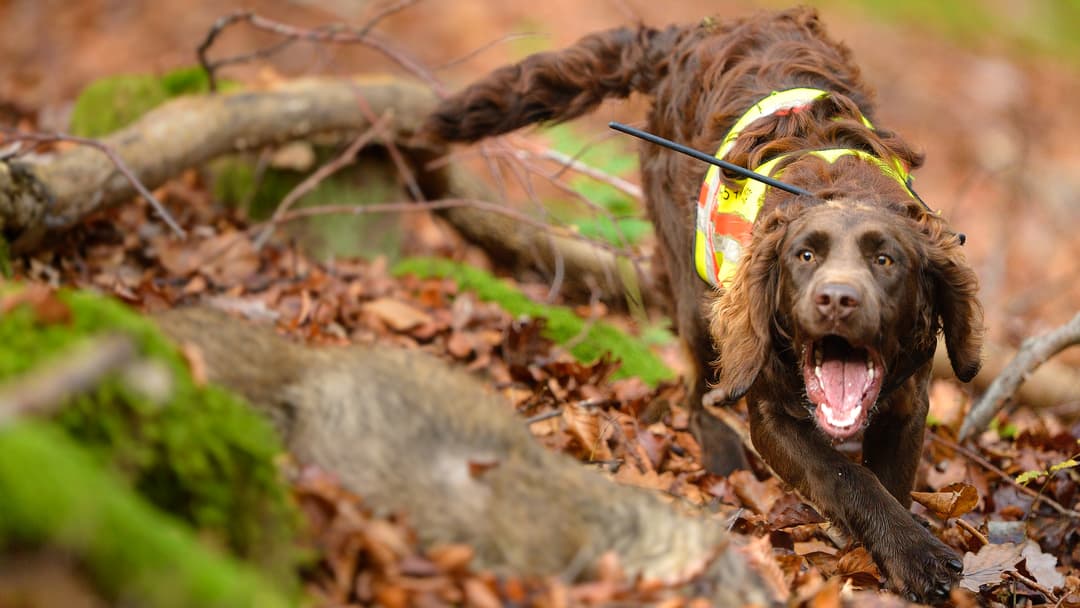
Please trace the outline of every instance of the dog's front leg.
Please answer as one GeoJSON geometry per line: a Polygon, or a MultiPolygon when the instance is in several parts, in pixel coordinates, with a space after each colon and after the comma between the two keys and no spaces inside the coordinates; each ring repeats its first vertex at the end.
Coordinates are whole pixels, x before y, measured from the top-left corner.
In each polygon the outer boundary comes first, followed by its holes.
{"type": "Polygon", "coordinates": [[[895,590],[913,599],[924,601],[945,600],[963,565],[954,552],[913,519],[906,508],[897,501],[869,469],[849,460],[831,447],[809,419],[798,420],[785,413],[779,404],[751,399],[749,406],[752,439],[755,447],[777,474],[823,510],[825,515],[845,528],[867,548],[895,590]]]}
{"type": "Polygon", "coordinates": [[[890,395],[888,401],[872,419],[865,433],[863,443],[863,464],[873,472],[885,487],[905,508],[910,505],[915,476],[922,451],[926,417],[929,406],[928,391],[929,369],[915,375],[890,395]]]}

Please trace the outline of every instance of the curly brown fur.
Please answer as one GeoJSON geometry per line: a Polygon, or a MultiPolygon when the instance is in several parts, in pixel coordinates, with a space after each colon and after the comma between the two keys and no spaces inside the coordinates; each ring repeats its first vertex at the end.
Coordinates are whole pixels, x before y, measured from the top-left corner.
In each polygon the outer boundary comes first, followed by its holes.
{"type": "MultiPolygon", "coordinates": [[[[921,527],[913,527],[906,510],[921,447],[931,356],[942,331],[956,375],[967,381],[978,371],[982,320],[975,277],[946,224],[911,197],[906,187],[854,155],[830,163],[799,151],[850,147],[916,169],[924,158],[892,131],[865,126],[860,117],[875,121],[872,97],[846,47],[828,38],[814,10],[802,8],[721,23],[708,20],[697,25],[658,30],[642,26],[596,33],[563,51],[539,54],[497,71],[444,102],[428,120],[427,133],[447,141],[471,141],[540,121],[563,121],[579,115],[606,97],[625,97],[635,90],[653,97],[646,130],[704,151],[716,150],[734,122],[752,105],[773,91],[807,86],[830,92],[804,110],[760,118],[744,130],[726,159],[751,169],[780,154],[793,153],[779,167],[783,179],[812,193],[801,198],[772,188],[767,195],[739,270],[727,291],[711,288],[697,276],[693,258],[694,212],[706,165],[652,144],[641,147],[641,169],[647,207],[657,233],[659,284],[669,286],[676,327],[697,367],[689,397],[691,428],[704,450],[705,466],[718,474],[747,465],[733,433],[706,412],[701,399],[710,385],[729,400],[747,396],[754,445],[774,469],[865,543],[896,589],[927,600],[942,597],[956,578],[954,554],[921,527]],[[816,381],[815,357],[824,351],[830,371],[840,369],[865,386],[863,407],[854,405],[837,380],[816,381]],[[861,431],[869,438],[861,465],[849,462],[830,447],[833,439],[861,431]],[[813,249],[802,266],[792,257],[804,249],[813,249]],[[808,400],[829,393],[828,408],[808,400]],[[851,366],[865,358],[865,373],[851,366]]],[[[730,186],[739,187],[733,176],[724,175],[730,186]]]]}

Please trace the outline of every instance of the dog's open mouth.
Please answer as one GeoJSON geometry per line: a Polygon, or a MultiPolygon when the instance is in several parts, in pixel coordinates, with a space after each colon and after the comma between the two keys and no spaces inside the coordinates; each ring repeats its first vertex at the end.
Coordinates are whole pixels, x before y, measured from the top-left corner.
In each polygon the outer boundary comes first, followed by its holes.
{"type": "Polygon", "coordinates": [[[854,347],[841,337],[829,335],[808,345],[804,350],[803,373],[807,397],[816,406],[814,414],[820,428],[833,438],[845,439],[853,435],[863,427],[880,391],[884,374],[884,368],[878,353],[872,349],[854,347]]]}

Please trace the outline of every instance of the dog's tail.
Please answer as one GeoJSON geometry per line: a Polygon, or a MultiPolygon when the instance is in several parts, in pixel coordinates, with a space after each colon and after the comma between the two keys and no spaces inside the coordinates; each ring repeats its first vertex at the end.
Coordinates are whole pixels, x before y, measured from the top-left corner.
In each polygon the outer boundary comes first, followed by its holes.
{"type": "Polygon", "coordinates": [[[519,63],[503,67],[442,102],[428,119],[422,131],[444,141],[472,141],[508,132],[537,122],[562,122],[579,116],[591,110],[607,97],[623,98],[635,91],[649,94],[667,69],[668,58],[681,33],[681,28],[656,29],[640,26],[613,29],[588,35],[566,49],[531,55],[519,63]]]}

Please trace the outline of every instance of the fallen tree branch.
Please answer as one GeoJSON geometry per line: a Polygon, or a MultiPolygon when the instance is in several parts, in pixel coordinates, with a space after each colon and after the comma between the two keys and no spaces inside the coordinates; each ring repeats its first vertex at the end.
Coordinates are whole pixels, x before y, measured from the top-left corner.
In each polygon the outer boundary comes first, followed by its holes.
{"type": "Polygon", "coordinates": [[[380,130],[384,128],[390,117],[388,113],[381,119],[375,122],[372,127],[355,138],[339,156],[317,169],[289,192],[278,205],[272,214],[271,221],[267,226],[254,240],[254,245],[257,249],[262,247],[269,238],[275,226],[297,201],[307,195],[326,179],[345,167],[350,165],[354,162],[359,151],[378,135],[380,130]]]}
{"type": "Polygon", "coordinates": [[[1034,510],[1040,501],[1050,507],[1060,514],[1075,520],[1080,520],[1080,512],[1065,507],[1043,493],[1017,482],[1015,478],[991,463],[980,455],[956,442],[944,438],[934,433],[926,433],[927,438],[961,454],[1011,485],[1019,492],[1027,495],[1033,499],[1031,509],[1034,510]]]}
{"type": "Polygon", "coordinates": [[[129,181],[134,189],[148,201],[161,218],[176,235],[182,238],[187,237],[185,232],[157,198],[135,177],[123,159],[121,159],[111,147],[97,140],[60,134],[22,133],[4,133],[4,141],[24,141],[39,144],[59,142],[68,142],[97,149],[107,156],[115,166],[129,181]]]}
{"type": "Polygon", "coordinates": [[[57,361],[39,368],[0,388],[0,426],[17,417],[31,413],[46,414],[65,403],[67,399],[95,387],[103,376],[120,368],[132,361],[137,353],[133,340],[124,335],[107,335],[93,340],[65,354],[57,361]]]}
{"type": "MultiPolygon", "coordinates": [[[[1077,313],[1069,322],[1042,335],[1026,339],[1016,354],[1000,373],[995,373],[993,382],[967,414],[960,429],[959,438],[963,440],[985,429],[991,420],[1016,394],[1019,387],[1036,369],[1050,358],[1066,348],[1080,343],[1080,313],[1077,313]]],[[[1074,379],[1072,399],[1080,399],[1080,382],[1074,379]]],[[[1063,395],[1067,400],[1070,396],[1063,395]]]]}
{"type": "MultiPolygon", "coordinates": [[[[1015,387],[1013,396],[1016,400],[1034,408],[1046,408],[1067,405],[1066,409],[1059,413],[1068,418],[1080,418],[1080,371],[1060,362],[1049,360],[1029,372],[1022,383],[1015,387]]],[[[1003,373],[1010,362],[1017,357],[1018,351],[998,344],[985,344],[982,370],[970,383],[976,394],[987,391],[995,379],[1003,373]]],[[[940,379],[956,379],[944,345],[941,341],[936,351],[933,366],[933,377],[940,379]]]]}
{"type": "MultiPolygon", "coordinates": [[[[227,154],[250,151],[326,134],[353,137],[372,128],[372,121],[392,108],[393,118],[385,128],[385,139],[399,147],[425,199],[499,200],[482,181],[452,163],[432,172],[422,169],[431,161],[446,155],[446,148],[416,141],[415,130],[434,106],[436,96],[423,84],[381,77],[350,79],[299,79],[262,91],[244,91],[177,99],[160,106],[130,126],[100,140],[128,166],[133,177],[150,190],[183,171],[227,154]]],[[[93,211],[129,200],[137,192],[132,183],[109,159],[94,149],[76,148],[33,160],[11,159],[0,161],[0,234],[10,239],[15,256],[39,248],[46,234],[65,230],[93,211]]],[[[654,303],[658,291],[651,288],[651,273],[621,262],[630,252],[605,246],[547,226],[526,223],[468,205],[441,210],[440,215],[469,241],[490,252],[494,261],[513,270],[554,268],[561,261],[567,296],[587,298],[598,289],[608,304],[621,304],[628,285],[635,285],[646,303],[654,303]]]]}
{"type": "Polygon", "coordinates": [[[603,554],[614,552],[627,575],[709,596],[715,605],[770,604],[787,590],[769,587],[759,568],[720,521],[665,504],[649,491],[616,484],[570,458],[550,452],[532,437],[512,407],[469,374],[417,350],[355,345],[347,348],[313,348],[286,341],[269,328],[250,325],[209,309],[192,308],[161,312],[154,320],[172,339],[197,346],[212,380],[244,396],[277,423],[296,459],[333,472],[345,487],[361,495],[377,511],[405,513],[425,546],[462,541],[475,549],[475,567],[516,575],[553,576],[574,572],[578,564],[590,575],[603,554]],[[236,359],[236,344],[244,344],[245,357],[236,359]]]}
{"type": "MultiPolygon", "coordinates": [[[[368,130],[373,125],[356,109],[357,95],[363,95],[374,108],[394,108],[396,118],[390,128],[392,136],[406,141],[413,134],[408,125],[418,124],[434,102],[429,91],[417,84],[388,81],[301,79],[266,90],[180,98],[160,106],[130,126],[100,140],[113,150],[141,183],[151,190],[182,171],[226,154],[252,150],[327,133],[344,134],[368,130]]],[[[7,160],[0,171],[0,231],[15,238],[11,246],[15,255],[35,249],[47,230],[65,230],[90,212],[128,200],[136,192],[132,185],[107,158],[94,150],[79,147],[33,161],[7,160]],[[19,184],[11,177],[22,176],[19,184]]]]}

